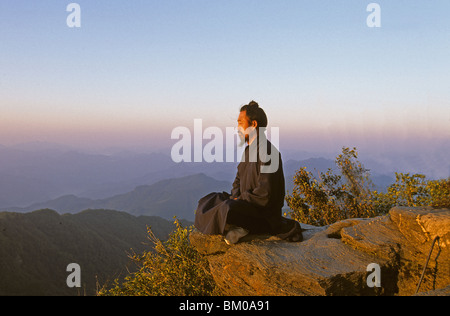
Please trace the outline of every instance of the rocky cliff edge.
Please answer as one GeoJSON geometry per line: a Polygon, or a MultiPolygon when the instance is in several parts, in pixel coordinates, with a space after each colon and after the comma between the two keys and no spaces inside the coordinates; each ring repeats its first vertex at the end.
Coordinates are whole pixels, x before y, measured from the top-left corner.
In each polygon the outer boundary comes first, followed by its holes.
{"type": "Polygon", "coordinates": [[[429,260],[419,290],[419,295],[450,295],[450,209],[394,207],[387,215],[369,219],[349,219],[324,227],[318,227],[302,224],[304,241],[299,243],[292,243],[269,236],[248,236],[235,245],[227,245],[221,236],[207,236],[197,232],[190,233],[190,243],[201,253],[207,255],[213,277],[225,295],[238,296],[329,295],[415,295],[428,256],[429,260]],[[367,268],[372,262],[380,266],[380,273],[376,276],[375,270],[367,268]],[[367,279],[373,281],[378,277],[381,282],[380,287],[368,285],[367,279]]]}

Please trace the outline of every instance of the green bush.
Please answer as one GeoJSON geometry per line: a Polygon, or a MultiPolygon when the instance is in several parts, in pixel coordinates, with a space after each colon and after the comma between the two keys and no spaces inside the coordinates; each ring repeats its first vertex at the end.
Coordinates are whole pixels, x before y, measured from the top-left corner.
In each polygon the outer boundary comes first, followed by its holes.
{"type": "Polygon", "coordinates": [[[408,206],[412,207],[419,206],[430,206],[438,208],[450,208],[450,178],[438,180],[427,180],[425,175],[419,174],[410,175],[409,173],[396,173],[396,182],[387,188],[387,192],[385,193],[374,192],[374,202],[377,206],[377,207],[386,211],[395,206],[408,206]]]}
{"type": "Polygon", "coordinates": [[[214,281],[209,271],[209,266],[207,260],[202,256],[190,245],[189,238],[189,234],[193,228],[183,228],[177,219],[175,223],[177,227],[170,235],[168,240],[164,242],[155,237],[151,229],[148,228],[149,238],[154,245],[154,251],[145,252],[141,255],[135,254],[130,257],[138,266],[137,271],[128,275],[121,286],[116,279],[114,288],[108,290],[104,288],[98,294],[104,296],[108,295],[117,296],[196,296],[217,295],[219,294],[214,281]]]}
{"type": "Polygon", "coordinates": [[[427,186],[428,191],[429,189],[429,194],[431,197],[431,206],[438,208],[450,208],[450,177],[446,179],[428,181],[427,186]]]}
{"type": "Polygon", "coordinates": [[[286,201],[290,210],[288,214],[292,218],[302,223],[320,226],[327,225],[348,218],[367,218],[385,214],[394,206],[419,206],[450,207],[450,178],[446,180],[427,180],[425,175],[417,174],[412,175],[408,174],[396,173],[396,182],[389,187],[386,193],[374,191],[369,171],[358,161],[358,155],[355,148],[351,149],[343,147],[341,154],[336,158],[335,162],[340,174],[334,174],[332,170],[318,173],[318,178],[304,168],[299,169],[294,176],[294,187],[292,193],[287,192],[286,201]]]}
{"type": "Polygon", "coordinates": [[[287,204],[291,210],[289,213],[290,217],[302,223],[321,226],[330,224],[347,218],[364,217],[372,217],[378,214],[372,202],[372,189],[373,185],[370,180],[369,173],[357,159],[358,155],[355,149],[343,148],[342,154],[337,157],[335,162],[341,174],[336,174],[330,169],[326,172],[320,172],[318,179],[314,177],[312,173],[303,168],[299,169],[294,176],[294,188],[292,194],[287,193],[286,198],[287,204]]]}

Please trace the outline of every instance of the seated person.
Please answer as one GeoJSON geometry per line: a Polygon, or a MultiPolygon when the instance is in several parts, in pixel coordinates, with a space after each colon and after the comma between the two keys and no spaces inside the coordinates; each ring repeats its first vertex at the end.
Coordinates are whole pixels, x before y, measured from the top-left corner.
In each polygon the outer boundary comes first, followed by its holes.
{"type": "Polygon", "coordinates": [[[249,234],[265,234],[276,235],[281,238],[292,241],[302,241],[302,235],[300,225],[295,221],[282,217],[282,208],[284,204],[285,192],[285,183],[280,153],[265,136],[264,132],[267,125],[267,117],[263,109],[253,101],[241,108],[238,120],[238,129],[242,142],[247,144],[240,163],[237,168],[237,174],[232,187],[231,194],[225,192],[219,193],[213,192],[200,199],[196,212],[195,221],[196,228],[204,234],[215,235],[220,234],[225,235],[225,241],[229,244],[237,243],[239,239],[249,234]]]}

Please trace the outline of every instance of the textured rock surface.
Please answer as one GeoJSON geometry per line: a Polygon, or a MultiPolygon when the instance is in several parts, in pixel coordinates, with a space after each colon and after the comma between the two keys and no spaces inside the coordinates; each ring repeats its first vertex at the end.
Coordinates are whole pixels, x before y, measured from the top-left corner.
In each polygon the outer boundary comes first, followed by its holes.
{"type": "MultiPolygon", "coordinates": [[[[300,243],[289,243],[270,236],[250,236],[235,245],[230,246],[225,243],[222,236],[206,236],[200,233],[191,233],[191,243],[201,252],[207,255],[214,278],[225,294],[230,295],[408,295],[414,294],[433,240],[438,235],[439,239],[435,245],[420,290],[422,292],[444,288],[450,284],[450,209],[436,210],[425,208],[393,208],[388,215],[371,219],[348,219],[323,228],[302,224],[304,231],[304,241],[300,243]],[[381,268],[381,288],[368,288],[366,281],[369,274],[366,270],[369,263],[378,263],[381,268]]],[[[438,293],[449,293],[442,291],[438,293]]]]}
{"type": "Polygon", "coordinates": [[[446,287],[445,288],[434,290],[423,292],[421,292],[414,295],[417,296],[450,296],[450,285],[446,287]]]}

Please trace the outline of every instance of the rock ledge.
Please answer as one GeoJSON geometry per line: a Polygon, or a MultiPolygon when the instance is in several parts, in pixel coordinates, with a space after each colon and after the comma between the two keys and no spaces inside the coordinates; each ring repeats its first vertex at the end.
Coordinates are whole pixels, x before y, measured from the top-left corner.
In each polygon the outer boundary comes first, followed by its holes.
{"type": "Polygon", "coordinates": [[[439,237],[434,246],[420,289],[426,295],[448,295],[450,282],[450,209],[415,208],[395,207],[387,215],[369,219],[349,219],[324,227],[318,227],[302,224],[304,241],[300,243],[291,243],[269,236],[248,236],[236,245],[229,246],[223,240],[223,236],[207,236],[197,232],[190,233],[190,242],[201,253],[207,255],[213,277],[225,295],[238,296],[325,295],[414,295],[434,238],[439,237]],[[367,286],[367,277],[372,271],[367,272],[367,266],[372,263],[377,263],[380,267],[381,288],[367,286]]]}

